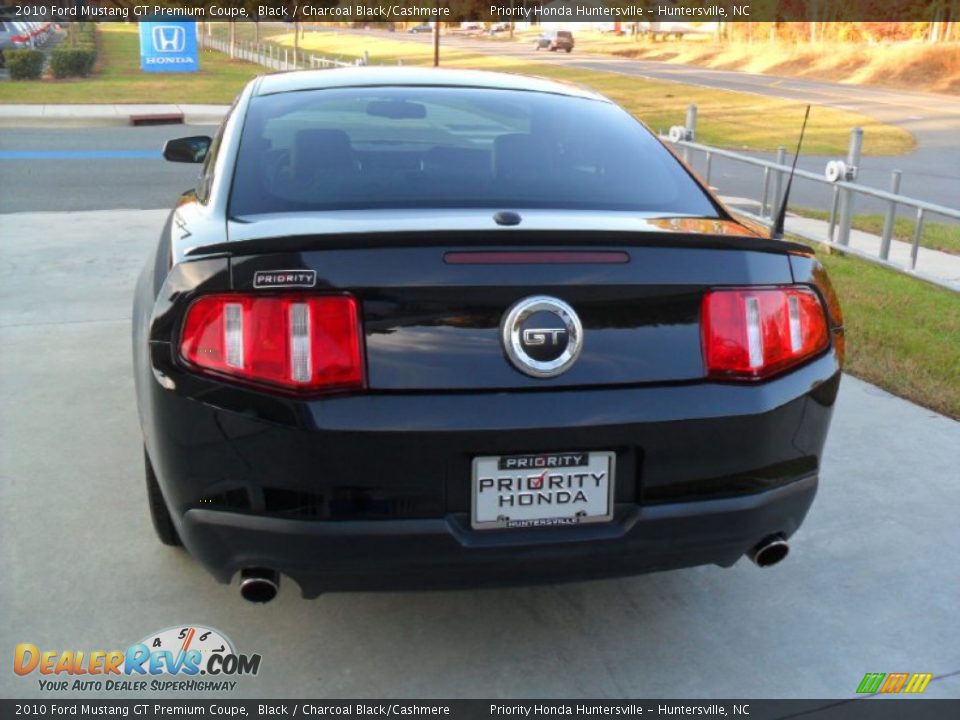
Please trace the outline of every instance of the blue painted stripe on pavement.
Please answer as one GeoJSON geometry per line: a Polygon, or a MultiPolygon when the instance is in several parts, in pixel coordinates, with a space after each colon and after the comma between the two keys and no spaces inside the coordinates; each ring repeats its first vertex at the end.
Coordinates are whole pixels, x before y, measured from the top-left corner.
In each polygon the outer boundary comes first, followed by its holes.
{"type": "Polygon", "coordinates": [[[102,150],[80,151],[8,151],[0,150],[0,160],[41,159],[162,159],[162,152],[158,150],[102,150]]]}

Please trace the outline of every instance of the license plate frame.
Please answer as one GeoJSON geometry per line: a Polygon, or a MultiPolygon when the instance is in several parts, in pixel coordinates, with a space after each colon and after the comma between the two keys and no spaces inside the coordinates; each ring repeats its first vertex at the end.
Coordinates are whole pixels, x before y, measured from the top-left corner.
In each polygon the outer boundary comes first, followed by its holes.
{"type": "Polygon", "coordinates": [[[470,509],[471,527],[476,530],[519,529],[546,527],[566,527],[607,522],[613,519],[616,461],[615,451],[559,452],[479,456],[474,458],[471,467],[471,488],[470,509]],[[514,498],[506,510],[497,510],[504,506],[506,496],[514,498]],[[499,481],[510,479],[509,489],[499,481]],[[584,494],[585,501],[575,494],[579,490],[584,494]],[[600,471],[605,475],[599,481],[596,476],[600,471]],[[491,511],[490,502],[496,503],[491,511]]]}

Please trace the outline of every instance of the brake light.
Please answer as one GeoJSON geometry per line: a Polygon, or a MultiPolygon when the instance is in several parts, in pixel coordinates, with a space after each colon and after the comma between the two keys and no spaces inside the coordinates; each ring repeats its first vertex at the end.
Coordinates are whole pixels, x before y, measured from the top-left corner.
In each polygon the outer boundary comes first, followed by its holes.
{"type": "Polygon", "coordinates": [[[220,294],[201,297],[190,306],[184,324],[180,347],[181,357],[189,364],[201,370],[258,384],[296,391],[321,391],[362,387],[364,379],[358,310],[355,298],[348,296],[316,296],[297,294],[270,296],[254,296],[239,294],[220,294]]]}
{"type": "Polygon", "coordinates": [[[774,288],[770,289],[738,289],[709,291],[702,300],[702,339],[707,375],[716,378],[749,379],[765,378],[794,366],[823,351],[829,344],[827,321],[820,299],[812,290],[805,288],[774,288]]]}

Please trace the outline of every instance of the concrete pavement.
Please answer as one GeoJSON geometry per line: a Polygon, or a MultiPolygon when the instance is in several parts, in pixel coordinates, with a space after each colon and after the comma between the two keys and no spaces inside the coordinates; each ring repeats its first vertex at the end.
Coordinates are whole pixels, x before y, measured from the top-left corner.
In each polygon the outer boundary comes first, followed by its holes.
{"type": "MultiPolygon", "coordinates": [[[[955,617],[960,588],[960,483],[960,424],[850,377],[844,378],[825,455],[819,495],[784,564],[762,571],[743,560],[730,570],[706,567],[627,579],[557,586],[469,592],[329,595],[308,603],[285,581],[278,599],[265,607],[242,602],[236,588],[215,584],[187,555],[156,542],[147,516],[130,361],[130,306],[133,283],[165,217],[165,210],[0,214],[0,428],[0,561],[8,576],[0,586],[0,608],[13,622],[0,623],[0,650],[9,657],[15,643],[32,642],[44,648],[101,649],[121,648],[163,627],[199,622],[222,630],[242,652],[263,654],[262,673],[239,683],[233,697],[698,697],[852,697],[865,672],[930,672],[937,676],[924,696],[960,699],[960,628],[955,617]]],[[[0,697],[78,698],[76,694],[43,693],[34,677],[16,677],[9,669],[0,673],[0,697]]]]}

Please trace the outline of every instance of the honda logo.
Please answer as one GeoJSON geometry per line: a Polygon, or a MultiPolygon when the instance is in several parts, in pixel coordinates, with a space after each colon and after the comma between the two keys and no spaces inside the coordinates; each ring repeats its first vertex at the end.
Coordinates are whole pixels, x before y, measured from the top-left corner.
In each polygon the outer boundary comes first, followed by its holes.
{"type": "Polygon", "coordinates": [[[186,43],[186,34],[184,28],[176,25],[159,25],[152,28],[152,39],[153,47],[155,52],[172,53],[179,53],[184,51],[186,43]]]}

